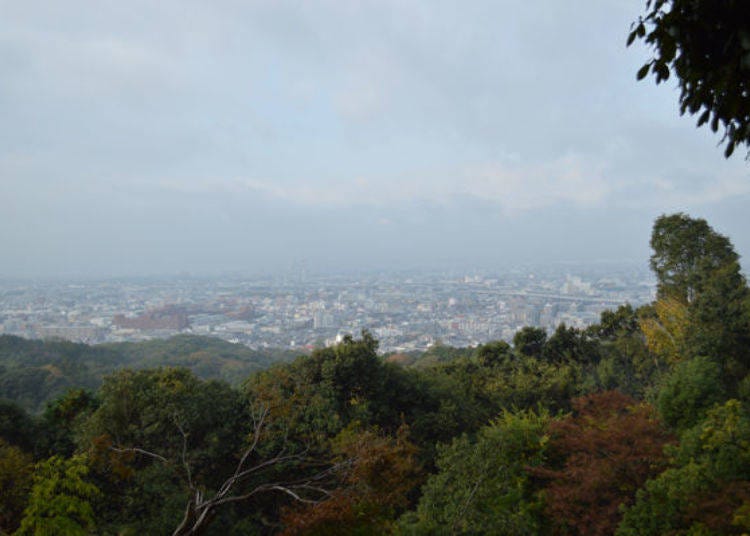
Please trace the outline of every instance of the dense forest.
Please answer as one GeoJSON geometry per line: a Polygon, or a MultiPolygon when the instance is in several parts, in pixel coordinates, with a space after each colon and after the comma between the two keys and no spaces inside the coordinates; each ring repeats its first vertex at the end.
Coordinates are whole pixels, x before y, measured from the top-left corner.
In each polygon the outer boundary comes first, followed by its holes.
{"type": "Polygon", "coordinates": [[[583,330],[561,325],[551,334],[530,326],[517,332],[512,345],[499,340],[474,348],[435,347],[421,355],[378,356],[378,342],[368,332],[292,360],[184,338],[138,345],[89,346],[7,338],[0,339],[0,393],[10,398],[0,406],[0,534],[51,534],[446,534],[741,535],[750,530],[750,294],[731,242],[700,219],[676,214],[658,218],[653,228],[651,265],[658,282],[656,302],[636,309],[628,305],[603,313],[599,323],[583,330]],[[241,373],[243,381],[227,382],[241,373]]]}
{"type": "Polygon", "coordinates": [[[70,388],[98,389],[104,377],[121,368],[141,369],[162,366],[186,367],[203,379],[222,379],[237,386],[252,373],[269,367],[272,363],[292,360],[297,354],[282,349],[255,351],[243,345],[233,344],[217,338],[189,335],[179,335],[166,340],[101,344],[93,346],[61,340],[30,340],[3,334],[0,338],[0,394],[32,413],[40,413],[45,407],[46,403],[62,395],[70,388]]]}

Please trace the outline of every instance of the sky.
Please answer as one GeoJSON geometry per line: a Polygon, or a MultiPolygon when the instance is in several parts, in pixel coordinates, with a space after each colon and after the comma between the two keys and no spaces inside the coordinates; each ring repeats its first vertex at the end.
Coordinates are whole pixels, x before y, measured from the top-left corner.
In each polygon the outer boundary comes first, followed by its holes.
{"type": "Polygon", "coordinates": [[[717,135],[679,115],[677,83],[636,82],[635,72],[649,56],[643,45],[625,46],[630,25],[644,10],[646,2],[617,0],[457,1],[223,1],[0,1],[0,276],[67,277],[280,272],[303,260],[312,271],[500,268],[508,265],[611,261],[648,264],[651,223],[661,214],[679,211],[707,219],[716,230],[728,236],[744,259],[750,255],[750,164],[740,151],[726,161],[717,135]]]}

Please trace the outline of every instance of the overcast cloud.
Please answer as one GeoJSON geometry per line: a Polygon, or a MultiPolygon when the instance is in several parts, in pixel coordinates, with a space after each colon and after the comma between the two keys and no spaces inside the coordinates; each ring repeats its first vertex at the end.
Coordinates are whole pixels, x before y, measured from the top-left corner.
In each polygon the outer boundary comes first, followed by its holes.
{"type": "Polygon", "coordinates": [[[674,82],[658,88],[651,81],[635,82],[635,72],[647,56],[646,49],[624,47],[630,23],[641,13],[643,1],[442,1],[146,1],[0,2],[0,244],[3,254],[0,275],[118,275],[172,273],[265,272],[287,268],[293,260],[306,259],[313,269],[488,267],[525,262],[617,260],[647,262],[649,229],[656,215],[679,210],[703,217],[732,239],[741,255],[750,255],[750,169],[741,154],[725,161],[716,135],[696,128],[694,118],[679,117],[674,82]]]}

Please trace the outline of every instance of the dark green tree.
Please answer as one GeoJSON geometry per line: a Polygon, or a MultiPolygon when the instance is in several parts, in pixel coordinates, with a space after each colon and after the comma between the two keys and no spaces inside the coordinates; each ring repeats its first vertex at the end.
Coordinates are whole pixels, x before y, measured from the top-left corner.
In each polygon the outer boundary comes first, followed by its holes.
{"type": "Polygon", "coordinates": [[[651,266],[657,277],[659,300],[665,304],[670,299],[687,306],[687,324],[681,346],[682,359],[703,355],[715,358],[721,367],[723,380],[730,394],[735,393],[738,384],[750,371],[750,295],[735,252],[729,239],[716,232],[702,219],[695,219],[681,213],[657,218],[650,241],[654,252],[651,258],[651,266]]]}
{"type": "Polygon", "coordinates": [[[650,265],[657,278],[657,297],[677,299],[685,303],[692,303],[706,288],[714,274],[721,269],[730,270],[739,274],[738,258],[729,239],[713,230],[704,219],[692,218],[682,212],[670,215],[661,215],[654,223],[650,243],[653,253],[650,259],[650,265]]]}
{"type": "Polygon", "coordinates": [[[512,350],[509,344],[504,341],[500,340],[498,341],[492,341],[479,346],[476,351],[476,357],[480,364],[485,367],[496,367],[504,363],[512,357],[512,350]]]}
{"type": "Polygon", "coordinates": [[[29,452],[33,452],[38,444],[38,426],[34,419],[29,415],[17,404],[9,400],[4,399],[0,399],[0,439],[10,444],[18,446],[24,451],[29,452]]]}
{"type": "Polygon", "coordinates": [[[662,418],[666,424],[680,430],[690,427],[701,421],[707,412],[714,404],[719,403],[726,399],[726,394],[722,380],[720,367],[713,359],[706,357],[697,357],[679,363],[671,374],[666,378],[663,386],[658,394],[657,405],[662,418]]]}
{"type": "Polygon", "coordinates": [[[536,357],[540,356],[545,343],[547,339],[546,331],[542,328],[525,326],[514,335],[513,344],[517,352],[525,356],[536,357]]]}
{"type": "Polygon", "coordinates": [[[725,380],[730,387],[750,372],[750,296],[744,276],[740,272],[739,262],[732,262],[713,271],[690,308],[690,327],[686,340],[693,353],[714,356],[721,360],[725,380]]]}
{"type": "Polygon", "coordinates": [[[202,476],[209,477],[226,469],[221,459],[230,460],[240,445],[242,434],[250,430],[249,417],[240,394],[224,382],[199,380],[190,370],[179,368],[161,368],[141,371],[124,370],[106,378],[99,394],[101,403],[84,426],[86,433],[81,446],[85,448],[90,445],[84,441],[105,436],[118,446],[134,446],[156,452],[169,459],[179,460],[183,454],[183,440],[188,436],[187,455],[194,460],[200,460],[202,476]]]}
{"type": "Polygon", "coordinates": [[[474,441],[465,435],[458,437],[449,445],[441,446],[438,458],[438,472],[427,480],[416,511],[403,516],[400,522],[402,534],[536,534],[545,533],[541,515],[542,503],[536,495],[532,480],[526,468],[542,464],[547,444],[545,429],[550,417],[546,412],[520,411],[515,413],[506,411],[489,426],[481,430],[474,441]]]}
{"type": "Polygon", "coordinates": [[[562,322],[552,335],[545,343],[542,350],[542,359],[546,361],[557,363],[571,362],[584,363],[595,363],[599,361],[600,357],[597,341],[589,337],[586,332],[567,326],[562,322]]]}
{"type": "Polygon", "coordinates": [[[204,490],[216,489],[234,471],[247,434],[252,430],[252,419],[240,394],[224,382],[200,380],[187,369],[164,368],[138,371],[124,370],[106,378],[99,392],[100,405],[82,425],[79,447],[94,452],[97,476],[102,480],[102,488],[109,500],[103,505],[100,513],[110,526],[142,532],[162,533],[177,526],[193,493],[193,484],[204,490]]]}
{"type": "MultiPolygon", "coordinates": [[[[355,420],[364,426],[373,426],[394,435],[404,422],[409,426],[412,439],[424,447],[422,454],[430,459],[436,441],[448,441],[459,432],[480,427],[495,411],[481,405],[481,396],[472,390],[481,368],[474,359],[457,358],[446,363],[415,369],[405,369],[396,364],[384,362],[376,353],[377,343],[366,331],[360,339],[347,338],[336,346],[315,350],[311,356],[302,356],[292,363],[276,366],[249,378],[244,388],[249,399],[270,409],[273,418],[268,427],[267,446],[280,447],[281,441],[302,446],[310,452],[325,453],[328,441],[355,420]]],[[[471,355],[471,348],[465,354],[471,355]]]]}
{"type": "Polygon", "coordinates": [[[320,361],[321,365],[320,372],[322,381],[333,393],[340,413],[347,417],[351,415],[368,411],[378,411],[377,407],[371,408],[367,407],[370,402],[374,402],[383,387],[383,368],[382,363],[377,354],[378,343],[369,332],[364,331],[360,339],[355,339],[349,335],[345,336],[342,343],[334,346],[317,351],[313,358],[320,361]]]}
{"type": "Polygon", "coordinates": [[[0,534],[9,534],[18,528],[22,513],[26,505],[28,495],[32,482],[33,465],[31,456],[16,446],[7,444],[4,440],[0,438],[0,491],[0,530],[0,534]]]}
{"type": "Polygon", "coordinates": [[[75,452],[75,435],[78,431],[79,425],[98,407],[98,402],[92,393],[84,389],[79,388],[70,390],[55,400],[48,402],[42,416],[40,426],[43,433],[41,440],[48,456],[55,454],[70,456],[75,452]]]}
{"type": "MultiPolygon", "coordinates": [[[[248,502],[257,502],[249,516],[261,514],[257,503],[272,495],[294,499],[317,500],[326,494],[321,487],[329,465],[303,465],[309,458],[298,450],[262,449],[267,439],[268,407],[251,407],[239,393],[224,382],[200,380],[187,369],[164,368],[138,371],[124,370],[106,379],[100,391],[101,404],[83,426],[85,433],[81,446],[95,453],[95,466],[107,497],[100,506],[99,512],[109,531],[155,534],[171,533],[177,536],[205,534],[213,524],[226,525],[228,517],[248,502]]],[[[282,503],[270,500],[277,517],[282,503]]]]}
{"type": "Polygon", "coordinates": [[[637,333],[640,333],[637,311],[629,304],[619,306],[615,311],[610,310],[606,310],[601,313],[599,323],[591,326],[586,330],[590,335],[603,340],[614,340],[620,337],[637,333]]]}
{"type": "Polygon", "coordinates": [[[654,55],[637,73],[638,80],[644,78],[651,72],[657,83],[667,80],[672,72],[676,76],[680,90],[680,113],[699,114],[698,125],[709,124],[714,133],[721,127],[724,132],[725,154],[728,158],[737,146],[750,144],[750,5],[742,0],[646,0],[646,13],[633,25],[627,45],[640,38],[653,50],[654,55]]]}

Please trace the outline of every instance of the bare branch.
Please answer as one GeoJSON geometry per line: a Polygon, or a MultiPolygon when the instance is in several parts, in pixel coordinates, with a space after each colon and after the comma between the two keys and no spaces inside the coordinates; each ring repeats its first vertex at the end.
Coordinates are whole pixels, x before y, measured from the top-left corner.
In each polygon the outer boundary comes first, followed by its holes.
{"type": "Polygon", "coordinates": [[[243,466],[250,454],[254,452],[258,444],[266,417],[268,413],[268,408],[262,405],[260,414],[257,418],[253,412],[252,416],[254,425],[253,428],[253,439],[250,446],[245,450],[241,459],[235,471],[234,475],[237,476],[241,471],[243,466]]]}
{"type": "Polygon", "coordinates": [[[140,448],[134,447],[123,448],[111,446],[109,447],[113,452],[124,453],[135,453],[147,456],[158,460],[164,463],[169,463],[169,461],[164,457],[160,455],[140,448]]]}
{"type": "Polygon", "coordinates": [[[180,423],[177,415],[175,415],[174,420],[175,424],[180,432],[182,437],[182,446],[181,459],[182,463],[187,479],[188,485],[192,491],[194,488],[192,477],[192,473],[189,465],[187,461],[187,444],[188,434],[184,430],[180,423]]]}
{"type": "MultiPolygon", "coordinates": [[[[188,496],[183,518],[173,532],[173,536],[181,536],[196,535],[202,532],[213,517],[213,514],[221,505],[245,501],[259,494],[270,492],[278,492],[289,496],[296,501],[308,504],[316,504],[329,497],[332,493],[326,489],[324,481],[343,468],[351,464],[351,460],[329,466],[325,469],[310,476],[292,480],[268,482],[257,485],[248,491],[238,493],[238,488],[262,471],[291,462],[297,462],[302,468],[308,460],[305,452],[294,454],[286,454],[283,448],[274,456],[248,467],[248,461],[257,449],[269,412],[267,406],[261,406],[258,412],[252,412],[253,428],[250,443],[244,450],[232,474],[222,484],[216,492],[206,497],[193,480],[191,467],[188,458],[188,440],[189,434],[183,427],[178,417],[174,417],[174,423],[182,437],[182,446],[180,460],[190,492],[188,496]]],[[[142,454],[169,465],[169,460],[163,456],[137,447],[110,447],[114,452],[142,454]]],[[[307,468],[311,469],[322,464],[307,464],[307,468]]]]}

